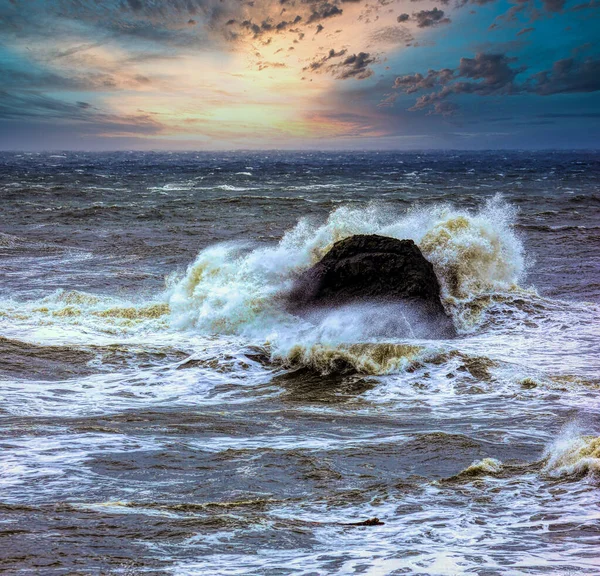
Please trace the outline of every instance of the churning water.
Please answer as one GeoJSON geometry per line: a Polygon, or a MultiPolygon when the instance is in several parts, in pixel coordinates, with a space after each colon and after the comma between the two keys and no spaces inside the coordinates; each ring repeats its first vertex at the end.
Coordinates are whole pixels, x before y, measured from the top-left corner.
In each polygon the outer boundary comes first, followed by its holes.
{"type": "Polygon", "coordinates": [[[600,251],[600,156],[595,153],[460,153],[0,154],[1,233],[0,249],[0,569],[11,573],[84,574],[600,574],[600,251]],[[408,318],[398,331],[399,309],[365,303],[302,319],[287,313],[283,301],[295,278],[346,236],[371,233],[413,239],[432,263],[440,281],[444,305],[460,334],[455,340],[417,339],[408,318]],[[380,524],[358,525],[377,516],[380,524]]]}

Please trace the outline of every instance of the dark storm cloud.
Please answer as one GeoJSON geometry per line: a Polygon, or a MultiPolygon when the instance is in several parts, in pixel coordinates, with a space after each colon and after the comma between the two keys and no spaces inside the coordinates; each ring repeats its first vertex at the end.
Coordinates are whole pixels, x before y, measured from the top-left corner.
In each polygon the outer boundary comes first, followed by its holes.
{"type": "Polygon", "coordinates": [[[514,69],[509,64],[515,60],[501,54],[487,54],[479,53],[473,58],[461,58],[458,69],[429,70],[426,77],[419,73],[396,78],[394,87],[401,88],[407,93],[413,93],[418,91],[432,89],[438,86],[447,86],[451,81],[455,81],[450,90],[455,93],[465,92],[469,93],[490,94],[511,89],[513,81],[516,75],[524,69],[520,68],[514,69]],[[458,78],[467,78],[471,80],[478,80],[481,82],[459,82],[458,78]]]}
{"type": "MultiPolygon", "coordinates": [[[[433,91],[420,96],[410,110],[432,109],[433,113],[449,114],[457,109],[440,104],[451,96],[461,94],[472,94],[481,96],[522,94],[527,93],[545,96],[562,93],[580,93],[600,91],[600,59],[589,58],[583,61],[577,61],[573,57],[556,61],[551,69],[536,73],[520,83],[516,82],[516,76],[527,69],[522,66],[513,66],[516,60],[503,54],[489,54],[479,53],[473,58],[462,58],[457,69],[429,70],[426,76],[419,73],[397,77],[393,87],[409,94],[425,91],[433,91]]],[[[394,102],[395,98],[388,96],[384,103],[394,102]]]]}
{"type": "Polygon", "coordinates": [[[566,4],[566,0],[542,0],[544,7],[550,12],[561,12],[566,4]]]}
{"type": "Polygon", "coordinates": [[[402,90],[408,94],[441,88],[438,92],[433,92],[420,96],[410,110],[418,110],[432,108],[433,112],[447,115],[456,111],[456,107],[442,106],[442,102],[452,95],[461,94],[473,94],[483,96],[499,94],[510,94],[519,91],[514,82],[515,78],[519,73],[525,71],[523,67],[512,68],[511,64],[516,60],[503,54],[491,54],[479,53],[473,58],[461,58],[458,68],[454,69],[429,70],[427,75],[417,74],[402,76],[395,79],[394,87],[402,90]]]}
{"type": "Polygon", "coordinates": [[[345,49],[338,51],[331,49],[327,55],[313,61],[302,70],[316,72],[325,71],[331,74],[338,79],[346,79],[353,78],[361,80],[370,77],[374,72],[368,67],[375,62],[376,58],[365,52],[346,56],[347,52],[345,49]],[[339,60],[331,64],[330,60],[339,60]],[[338,59],[347,56],[342,60],[338,59]]]}
{"type": "Polygon", "coordinates": [[[330,4],[326,2],[322,4],[315,7],[312,12],[308,18],[307,22],[310,23],[318,22],[325,19],[330,18],[334,16],[341,15],[343,11],[338,7],[334,4],[330,4]]]}
{"type": "Polygon", "coordinates": [[[305,71],[316,71],[324,67],[328,61],[335,58],[339,58],[343,56],[348,52],[344,49],[336,52],[336,49],[331,49],[327,55],[313,61],[307,66],[302,69],[305,71]]]}
{"type": "Polygon", "coordinates": [[[323,25],[319,22],[344,13],[335,3],[320,0],[308,1],[297,3],[278,0],[269,0],[261,4],[245,3],[250,17],[242,20],[230,17],[239,14],[241,6],[231,2],[234,0],[228,0],[230,8],[224,8],[220,11],[212,11],[210,15],[208,26],[214,30],[225,29],[225,37],[231,40],[236,40],[237,36],[226,31],[227,27],[237,27],[243,31],[251,33],[254,39],[266,34],[285,32],[296,32],[292,27],[303,23],[308,24],[317,24],[316,30],[318,34],[323,29],[323,25]],[[280,5],[287,6],[279,14],[279,19],[274,16],[274,8],[280,5]],[[270,13],[270,16],[261,18],[260,14],[270,13]],[[226,13],[229,19],[223,19],[226,13]],[[303,14],[290,12],[294,10],[303,14]],[[282,17],[285,11],[287,16],[282,17]]]}
{"type": "Polygon", "coordinates": [[[566,93],[594,92],[600,90],[600,59],[589,58],[583,61],[577,61],[573,58],[567,58],[556,61],[550,70],[543,71],[532,76],[524,85],[524,89],[544,96],[553,94],[566,93]]]}
{"type": "Polygon", "coordinates": [[[366,52],[360,52],[360,53],[349,56],[338,64],[332,65],[332,69],[336,78],[341,79],[347,79],[351,78],[360,79],[365,79],[371,76],[374,72],[368,67],[376,61],[376,59],[366,52]]]}
{"type": "Polygon", "coordinates": [[[426,77],[419,73],[397,77],[394,83],[394,88],[402,88],[405,93],[414,93],[423,90],[429,90],[434,88],[440,84],[447,84],[454,76],[454,70],[448,69],[443,69],[438,71],[433,70],[429,70],[426,77]]]}
{"type": "Polygon", "coordinates": [[[450,23],[450,19],[446,17],[444,11],[438,8],[434,8],[430,10],[424,10],[414,13],[413,17],[419,28],[425,28],[450,23]]]}
{"type": "MultiPolygon", "coordinates": [[[[396,21],[401,24],[412,21],[416,22],[417,26],[420,28],[431,28],[434,26],[438,26],[441,24],[450,24],[451,20],[445,15],[444,11],[437,8],[433,8],[430,10],[421,10],[418,12],[413,12],[412,19],[410,15],[405,12],[397,17],[396,21]]],[[[415,2],[419,0],[411,0],[415,2]]]]}
{"type": "Polygon", "coordinates": [[[400,14],[397,18],[397,23],[405,23],[411,21],[411,20],[415,22],[419,28],[426,28],[433,27],[438,25],[447,24],[451,22],[450,18],[446,17],[444,11],[436,7],[429,10],[423,10],[413,13],[412,17],[407,13],[400,14]]]}
{"type": "Polygon", "coordinates": [[[523,68],[514,69],[509,65],[517,60],[514,58],[510,58],[503,54],[484,54],[480,53],[474,58],[461,58],[457,72],[457,76],[482,81],[481,86],[492,91],[499,90],[511,85],[516,75],[525,69],[523,68]]]}

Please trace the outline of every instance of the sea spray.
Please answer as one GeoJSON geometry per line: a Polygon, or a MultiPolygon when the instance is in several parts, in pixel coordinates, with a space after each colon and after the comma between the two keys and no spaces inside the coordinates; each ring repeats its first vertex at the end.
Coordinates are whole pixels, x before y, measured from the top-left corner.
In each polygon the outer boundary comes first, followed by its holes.
{"type": "MultiPolygon", "coordinates": [[[[361,208],[343,206],[333,211],[322,225],[302,218],[275,246],[255,249],[243,244],[224,244],[210,247],[202,251],[183,276],[171,284],[168,297],[174,327],[185,329],[194,329],[205,333],[236,334],[269,346],[274,359],[291,361],[301,359],[307,364],[326,367],[324,356],[330,357],[330,351],[340,347],[340,356],[352,363],[351,345],[366,343],[382,343],[381,333],[375,340],[358,310],[335,311],[314,323],[299,319],[284,311],[284,298],[298,275],[323,257],[337,241],[356,234],[377,234],[402,239],[413,239],[432,263],[441,284],[444,303],[460,330],[468,330],[472,317],[465,312],[471,302],[482,295],[515,289],[524,271],[523,247],[511,227],[516,213],[498,197],[487,202],[479,211],[470,212],[445,205],[416,209],[395,214],[384,205],[373,203],[361,208]]],[[[379,371],[385,372],[405,364],[405,358],[391,359],[387,356],[379,371]]],[[[356,358],[355,367],[377,372],[371,358],[365,363],[362,351],[356,358]]],[[[384,334],[384,343],[411,336],[409,325],[404,333],[384,334]]]]}
{"type": "Polygon", "coordinates": [[[215,335],[240,337],[250,344],[265,347],[272,360],[286,364],[308,365],[325,372],[345,363],[360,371],[372,373],[387,373],[404,369],[415,360],[414,350],[406,353],[405,345],[414,345],[430,352],[440,347],[435,341],[419,342],[401,302],[392,311],[379,304],[361,304],[328,311],[317,318],[301,319],[285,311],[285,298],[298,275],[323,257],[337,241],[356,234],[377,234],[402,239],[413,239],[433,265],[441,285],[443,302],[460,332],[475,330],[483,313],[509,293],[520,292],[518,285],[525,267],[522,246],[512,227],[516,212],[496,196],[476,211],[466,211],[445,204],[395,213],[388,205],[374,202],[362,207],[342,206],[331,212],[324,223],[303,218],[273,246],[257,248],[249,243],[217,244],[204,249],[183,275],[169,279],[166,293],[147,298],[140,296],[131,302],[76,291],[60,290],[40,300],[23,303],[5,301],[0,313],[19,322],[108,334],[132,335],[155,331],[190,331],[199,336],[215,335]]]}
{"type": "Polygon", "coordinates": [[[571,424],[565,428],[554,442],[545,451],[546,462],[544,468],[544,472],[553,477],[574,476],[582,476],[588,474],[600,475],[600,436],[584,435],[577,425],[571,424]]]}

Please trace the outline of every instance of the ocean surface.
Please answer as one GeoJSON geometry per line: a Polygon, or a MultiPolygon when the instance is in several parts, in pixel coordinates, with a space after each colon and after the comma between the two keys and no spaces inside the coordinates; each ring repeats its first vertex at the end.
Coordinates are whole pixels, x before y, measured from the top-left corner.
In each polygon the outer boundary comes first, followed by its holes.
{"type": "Polygon", "coordinates": [[[260,153],[0,154],[0,572],[9,574],[298,575],[361,574],[455,575],[600,574],[600,152],[373,153],[260,153]],[[359,232],[413,239],[433,265],[442,286],[443,302],[460,335],[452,340],[424,340],[387,330],[372,303],[332,311],[313,323],[284,312],[284,297],[297,276],[326,253],[334,242],[359,232]]]}

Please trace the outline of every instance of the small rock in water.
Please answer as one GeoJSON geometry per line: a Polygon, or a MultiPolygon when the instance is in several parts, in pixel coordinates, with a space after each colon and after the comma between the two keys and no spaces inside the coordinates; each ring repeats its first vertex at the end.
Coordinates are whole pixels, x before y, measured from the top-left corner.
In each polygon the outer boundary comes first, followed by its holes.
{"type": "Polygon", "coordinates": [[[372,526],[382,525],[386,524],[379,519],[380,518],[375,517],[364,521],[351,523],[346,523],[343,525],[350,526],[372,526]]]}

